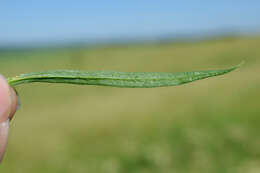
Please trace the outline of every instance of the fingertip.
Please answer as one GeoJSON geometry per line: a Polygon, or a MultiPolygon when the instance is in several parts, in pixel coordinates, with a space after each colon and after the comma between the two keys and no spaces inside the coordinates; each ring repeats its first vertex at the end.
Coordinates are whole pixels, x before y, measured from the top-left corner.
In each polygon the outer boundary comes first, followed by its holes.
{"type": "Polygon", "coordinates": [[[0,73],[0,122],[3,122],[7,120],[9,115],[10,115],[12,102],[11,97],[11,91],[7,81],[0,73]]]}

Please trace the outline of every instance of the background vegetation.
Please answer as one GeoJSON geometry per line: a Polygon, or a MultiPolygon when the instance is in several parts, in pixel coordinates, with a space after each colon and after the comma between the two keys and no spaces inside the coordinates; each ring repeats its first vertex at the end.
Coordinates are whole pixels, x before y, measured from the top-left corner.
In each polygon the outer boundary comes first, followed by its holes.
{"type": "Polygon", "coordinates": [[[231,37],[217,39],[192,42],[110,45],[86,47],[38,49],[28,50],[0,50],[0,72],[6,76],[12,76],[22,73],[54,69],[78,69],[91,71],[98,70],[129,71],[161,71],[166,72],[204,70],[223,68],[235,65],[245,60],[246,64],[238,70],[226,75],[177,87],[146,89],[125,89],[104,87],[55,84],[33,84],[17,87],[21,99],[22,105],[11,125],[11,132],[7,154],[3,163],[0,168],[0,172],[13,173],[44,173],[48,172],[63,173],[103,172],[108,173],[164,173],[181,172],[203,173],[232,172],[251,173],[260,172],[260,139],[259,135],[260,127],[260,105],[259,100],[260,74],[260,37],[231,37]]]}

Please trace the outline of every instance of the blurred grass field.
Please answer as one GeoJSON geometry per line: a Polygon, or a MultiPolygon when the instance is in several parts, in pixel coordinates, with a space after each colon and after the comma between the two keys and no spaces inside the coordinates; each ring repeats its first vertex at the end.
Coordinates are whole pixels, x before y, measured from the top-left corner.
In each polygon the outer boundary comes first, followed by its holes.
{"type": "Polygon", "coordinates": [[[167,72],[218,69],[229,67],[238,64],[243,60],[247,63],[241,68],[229,74],[176,87],[145,89],[129,89],[89,86],[82,86],[58,84],[33,84],[16,87],[21,97],[22,106],[11,125],[11,133],[6,157],[0,168],[0,173],[44,173],[48,172],[59,173],[83,173],[87,172],[96,173],[184,173],[188,172],[197,173],[209,172],[214,173],[236,172],[241,173],[255,173],[260,172],[260,66],[260,37],[236,37],[202,41],[158,44],[157,43],[129,45],[108,45],[92,47],[29,50],[19,51],[0,51],[0,72],[6,76],[13,76],[22,73],[55,69],[77,69],[89,71],[101,70],[122,71],[156,71],[167,72]]]}

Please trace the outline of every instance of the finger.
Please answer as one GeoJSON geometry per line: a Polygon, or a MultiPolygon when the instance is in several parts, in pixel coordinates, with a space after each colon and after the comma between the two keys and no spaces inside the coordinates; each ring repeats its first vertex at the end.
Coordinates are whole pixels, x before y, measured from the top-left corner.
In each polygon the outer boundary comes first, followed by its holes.
{"type": "Polygon", "coordinates": [[[2,160],[3,159],[6,148],[8,141],[8,134],[9,124],[9,120],[7,120],[5,121],[0,123],[0,164],[2,160]]]}
{"type": "Polygon", "coordinates": [[[5,78],[1,75],[0,76],[0,123],[6,121],[8,118],[11,111],[11,94],[9,86],[5,78]]]}

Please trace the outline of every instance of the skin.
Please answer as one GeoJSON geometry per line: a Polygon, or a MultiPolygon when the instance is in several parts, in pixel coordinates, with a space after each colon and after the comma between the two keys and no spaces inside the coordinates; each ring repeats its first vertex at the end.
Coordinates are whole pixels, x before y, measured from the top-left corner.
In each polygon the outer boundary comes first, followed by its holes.
{"type": "Polygon", "coordinates": [[[0,163],[3,159],[3,158],[6,148],[8,140],[8,136],[9,124],[10,121],[13,117],[18,107],[18,99],[16,93],[13,88],[11,88],[8,84],[6,79],[1,75],[0,76],[0,163]]]}

